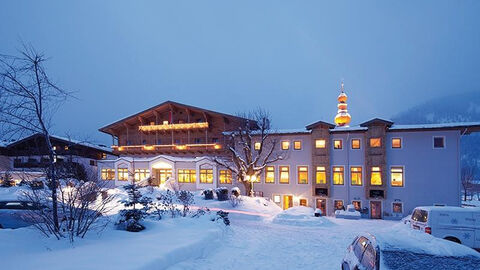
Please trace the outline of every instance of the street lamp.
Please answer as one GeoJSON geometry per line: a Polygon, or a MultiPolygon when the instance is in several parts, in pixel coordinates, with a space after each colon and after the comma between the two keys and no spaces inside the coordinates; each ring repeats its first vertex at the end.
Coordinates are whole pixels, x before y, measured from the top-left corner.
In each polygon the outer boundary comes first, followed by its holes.
{"type": "Polygon", "coordinates": [[[253,176],[247,175],[246,178],[247,181],[251,183],[251,187],[250,194],[251,197],[254,197],[254,191],[253,186],[254,188],[254,182],[255,182],[257,178],[256,175],[251,175],[253,176]]]}

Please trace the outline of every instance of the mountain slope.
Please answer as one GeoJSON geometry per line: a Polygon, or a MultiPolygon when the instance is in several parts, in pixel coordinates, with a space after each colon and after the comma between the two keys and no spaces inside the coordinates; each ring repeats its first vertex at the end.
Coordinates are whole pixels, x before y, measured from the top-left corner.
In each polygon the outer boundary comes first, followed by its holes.
{"type": "MultiPolygon", "coordinates": [[[[434,123],[465,122],[480,122],[480,91],[475,91],[448,96],[434,99],[406,110],[391,118],[397,124],[411,124],[434,123]]],[[[469,135],[461,137],[461,155],[463,164],[472,163],[480,164],[480,133],[473,133],[469,135]]],[[[480,174],[477,169],[478,176],[480,174]]]]}

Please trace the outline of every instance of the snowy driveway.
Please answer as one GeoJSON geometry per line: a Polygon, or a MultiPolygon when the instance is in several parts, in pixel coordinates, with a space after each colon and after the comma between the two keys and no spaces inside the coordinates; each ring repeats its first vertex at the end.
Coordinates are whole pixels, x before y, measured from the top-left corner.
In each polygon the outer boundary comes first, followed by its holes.
{"type": "Polygon", "coordinates": [[[200,259],[185,261],[168,269],[329,269],[339,269],[346,249],[358,232],[367,231],[373,232],[387,228],[397,223],[383,220],[340,220],[330,219],[339,225],[338,226],[316,227],[306,227],[275,224],[268,221],[245,219],[233,216],[231,230],[227,235],[224,242],[204,258],[200,259]]]}

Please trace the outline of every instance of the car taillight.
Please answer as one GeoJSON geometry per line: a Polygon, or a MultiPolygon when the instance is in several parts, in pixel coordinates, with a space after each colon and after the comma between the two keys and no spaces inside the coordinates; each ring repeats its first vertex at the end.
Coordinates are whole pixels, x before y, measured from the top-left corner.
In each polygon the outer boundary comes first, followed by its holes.
{"type": "Polygon", "coordinates": [[[425,227],[425,233],[431,234],[432,232],[432,231],[431,227],[425,227]]]}

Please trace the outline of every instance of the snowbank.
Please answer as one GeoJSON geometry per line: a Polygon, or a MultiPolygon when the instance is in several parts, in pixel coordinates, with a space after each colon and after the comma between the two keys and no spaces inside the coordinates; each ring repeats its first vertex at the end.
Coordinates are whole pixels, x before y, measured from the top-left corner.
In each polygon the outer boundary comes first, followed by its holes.
{"type": "Polygon", "coordinates": [[[330,226],[334,226],[334,223],[333,223],[324,217],[314,217],[314,209],[309,207],[299,206],[297,207],[293,207],[286,210],[274,216],[272,220],[273,223],[286,225],[299,226],[323,226],[321,227],[330,226]]]}
{"type": "Polygon", "coordinates": [[[230,213],[230,216],[236,217],[240,216],[244,218],[248,217],[253,218],[257,218],[270,217],[279,213],[283,211],[278,205],[271,201],[261,197],[256,197],[240,196],[241,203],[237,207],[233,207],[230,201],[206,200],[205,201],[198,191],[195,197],[195,205],[198,207],[207,207],[212,210],[221,209],[230,213]]]}
{"type": "Polygon", "coordinates": [[[84,239],[77,239],[72,246],[66,239],[59,241],[44,237],[31,227],[13,230],[0,230],[0,260],[2,264],[2,269],[134,269],[162,269],[187,259],[201,258],[217,246],[224,233],[224,226],[211,221],[205,216],[198,219],[188,218],[165,219],[160,221],[145,221],[146,230],[138,233],[133,233],[114,229],[114,225],[110,224],[100,235],[91,233],[84,239]]]}

